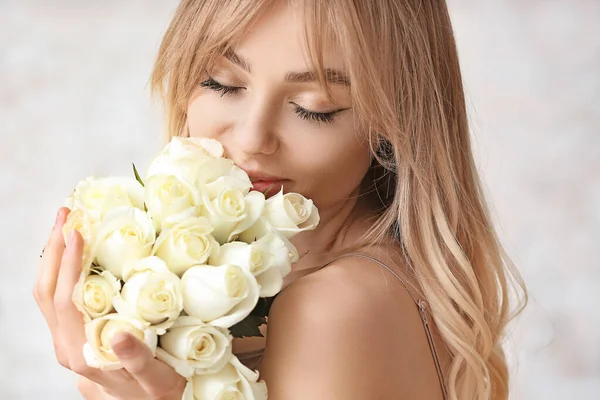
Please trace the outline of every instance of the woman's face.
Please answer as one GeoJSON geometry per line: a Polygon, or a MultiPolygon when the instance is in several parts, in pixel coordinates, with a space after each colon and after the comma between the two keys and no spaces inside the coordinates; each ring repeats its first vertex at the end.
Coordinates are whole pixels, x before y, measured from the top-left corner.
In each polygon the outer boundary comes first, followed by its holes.
{"type": "Polygon", "coordinates": [[[270,194],[277,193],[282,185],[285,192],[297,192],[313,199],[320,208],[328,207],[345,200],[357,189],[369,166],[370,158],[367,142],[356,130],[354,125],[349,82],[344,71],[342,59],[331,54],[325,54],[325,67],[331,69],[333,102],[329,101],[309,70],[303,36],[303,22],[287,5],[281,4],[264,15],[231,53],[224,57],[202,78],[202,82],[194,92],[188,104],[188,126],[191,137],[214,137],[224,145],[227,155],[239,166],[248,172],[257,190],[263,191],[271,185],[270,194]]]}

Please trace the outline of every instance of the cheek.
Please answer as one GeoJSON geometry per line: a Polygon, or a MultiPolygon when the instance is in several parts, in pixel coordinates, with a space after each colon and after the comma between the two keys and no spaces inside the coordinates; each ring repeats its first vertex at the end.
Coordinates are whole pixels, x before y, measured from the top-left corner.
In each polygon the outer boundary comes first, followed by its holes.
{"type": "Polygon", "coordinates": [[[314,199],[316,204],[324,207],[349,197],[362,181],[370,165],[370,153],[367,145],[354,142],[344,144],[341,140],[330,143],[316,143],[310,148],[303,148],[301,162],[306,175],[302,183],[304,194],[314,199]]]}
{"type": "MultiPolygon", "coordinates": [[[[324,126],[316,131],[294,115],[289,115],[282,119],[278,130],[282,135],[278,138],[283,142],[283,150],[264,161],[266,166],[294,180],[296,185],[293,190],[313,199],[318,206],[325,207],[349,197],[360,184],[370,165],[370,155],[368,145],[359,139],[351,122],[329,128],[324,126]]],[[[188,129],[191,137],[209,137],[219,140],[228,148],[226,131],[233,129],[234,122],[231,116],[231,107],[220,106],[221,102],[216,102],[207,95],[192,97],[188,106],[188,129]]]]}
{"type": "Polygon", "coordinates": [[[209,97],[205,95],[201,96],[196,95],[192,97],[188,104],[187,113],[187,125],[190,137],[209,137],[219,139],[221,133],[227,130],[230,123],[228,115],[224,107],[219,106],[219,102],[211,101],[209,97]]]}

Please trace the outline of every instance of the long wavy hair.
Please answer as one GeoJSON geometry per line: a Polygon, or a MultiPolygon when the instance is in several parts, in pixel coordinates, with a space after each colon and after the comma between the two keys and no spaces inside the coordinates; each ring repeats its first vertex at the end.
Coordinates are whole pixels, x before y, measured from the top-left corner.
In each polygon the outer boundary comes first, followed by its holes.
{"type": "MultiPolygon", "coordinates": [[[[429,302],[432,315],[452,358],[446,382],[450,399],[508,399],[509,375],[502,344],[508,322],[526,305],[527,295],[522,280],[501,246],[490,219],[472,154],[461,73],[450,17],[444,0],[295,0],[296,5],[302,7],[306,23],[305,31],[311,63],[323,88],[329,93],[323,65],[325,46],[330,42],[344,55],[352,86],[351,90],[356,122],[369,140],[374,161],[366,179],[365,190],[376,194],[379,205],[375,223],[363,238],[365,243],[380,242],[392,236],[398,240],[407,264],[418,280],[421,290],[429,302]]],[[[162,41],[151,78],[152,90],[161,96],[165,106],[169,136],[180,135],[186,130],[186,112],[189,99],[204,72],[241,37],[272,2],[268,0],[182,0],[162,41]]]]}

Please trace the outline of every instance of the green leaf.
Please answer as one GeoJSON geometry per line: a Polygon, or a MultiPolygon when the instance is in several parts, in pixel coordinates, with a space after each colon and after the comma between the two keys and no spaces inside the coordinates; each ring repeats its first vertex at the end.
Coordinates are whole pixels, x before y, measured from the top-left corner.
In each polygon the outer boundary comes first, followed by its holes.
{"type": "Polygon", "coordinates": [[[145,187],[144,183],[141,178],[136,168],[134,163],[132,163],[134,173],[136,180],[140,183],[142,187],[145,187]]]}
{"type": "Polygon", "coordinates": [[[274,186],[275,185],[271,185],[271,187],[270,185],[264,193],[263,193],[265,197],[267,196],[274,186]]]}
{"type": "Polygon", "coordinates": [[[264,337],[259,328],[261,325],[266,324],[266,318],[254,315],[249,315],[243,320],[229,328],[231,333],[233,337],[237,338],[252,337],[264,337]]]}
{"type": "Polygon", "coordinates": [[[268,315],[273,302],[276,296],[272,296],[274,297],[263,298],[259,298],[259,299],[255,307],[251,312],[250,315],[258,316],[263,317],[267,317],[268,315]]]}

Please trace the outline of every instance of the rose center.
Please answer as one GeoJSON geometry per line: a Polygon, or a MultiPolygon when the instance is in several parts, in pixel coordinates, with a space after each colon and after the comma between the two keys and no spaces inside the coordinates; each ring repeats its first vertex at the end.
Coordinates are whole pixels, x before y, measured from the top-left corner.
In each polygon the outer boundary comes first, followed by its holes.
{"type": "Polygon", "coordinates": [[[229,389],[228,391],[221,396],[220,396],[219,400],[243,400],[244,396],[236,389],[229,389]]]}
{"type": "Polygon", "coordinates": [[[120,233],[122,237],[129,240],[134,239],[138,237],[138,233],[136,229],[130,226],[129,227],[125,227],[120,230],[120,233]]]}
{"type": "Polygon", "coordinates": [[[299,219],[305,220],[307,217],[307,212],[305,208],[302,204],[297,203],[293,205],[299,219]]]}
{"type": "Polygon", "coordinates": [[[169,177],[165,183],[161,185],[157,192],[160,202],[166,205],[170,205],[174,203],[178,199],[182,198],[188,195],[188,190],[177,179],[173,177],[169,177]]]}
{"type": "Polygon", "coordinates": [[[214,350],[215,346],[214,340],[209,335],[203,334],[195,340],[193,347],[194,349],[194,358],[199,359],[206,356],[211,354],[214,350]]]}
{"type": "Polygon", "coordinates": [[[308,211],[303,204],[303,199],[299,196],[292,193],[285,195],[284,200],[284,208],[288,216],[294,224],[299,225],[305,222],[310,216],[308,211]]]}
{"type": "Polygon", "coordinates": [[[246,282],[243,273],[239,267],[235,266],[230,266],[227,270],[225,276],[226,284],[226,288],[227,292],[230,297],[237,298],[241,297],[245,294],[246,290],[246,282]]]}
{"type": "Polygon", "coordinates": [[[221,209],[224,214],[228,216],[233,216],[237,217],[243,214],[245,210],[245,203],[244,198],[241,193],[237,190],[225,190],[222,194],[219,203],[221,209]]]}
{"type": "Polygon", "coordinates": [[[106,304],[106,294],[103,289],[98,283],[94,282],[87,282],[84,289],[84,304],[89,308],[96,312],[101,312],[105,310],[106,304]]]}
{"type": "Polygon", "coordinates": [[[151,298],[152,302],[156,308],[157,311],[161,313],[167,312],[169,310],[172,296],[165,288],[164,290],[164,285],[160,285],[158,289],[151,294],[151,298]]]}
{"type": "Polygon", "coordinates": [[[184,240],[185,247],[189,255],[195,260],[197,260],[207,255],[207,251],[208,251],[210,247],[210,243],[206,236],[187,236],[184,240]]]}
{"type": "Polygon", "coordinates": [[[89,203],[94,209],[99,208],[106,197],[106,193],[102,188],[94,187],[89,189],[87,195],[89,196],[86,196],[89,201],[89,203]]]}
{"type": "Polygon", "coordinates": [[[263,267],[264,262],[263,253],[260,251],[252,248],[250,252],[250,272],[253,274],[260,272],[263,267]]]}

